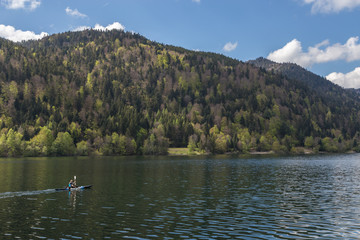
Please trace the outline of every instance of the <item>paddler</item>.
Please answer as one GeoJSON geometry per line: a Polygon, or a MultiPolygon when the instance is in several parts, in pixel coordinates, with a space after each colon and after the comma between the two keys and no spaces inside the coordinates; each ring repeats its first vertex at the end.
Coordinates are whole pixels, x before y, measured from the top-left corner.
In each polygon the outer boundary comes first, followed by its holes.
{"type": "Polygon", "coordinates": [[[72,178],[69,182],[68,186],[69,190],[70,188],[74,188],[75,186],[73,179],[72,178]]]}

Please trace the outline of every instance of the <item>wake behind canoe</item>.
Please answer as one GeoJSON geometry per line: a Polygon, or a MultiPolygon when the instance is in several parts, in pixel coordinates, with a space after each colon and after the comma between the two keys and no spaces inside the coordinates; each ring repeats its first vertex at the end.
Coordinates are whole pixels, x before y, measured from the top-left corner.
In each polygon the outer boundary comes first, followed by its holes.
{"type": "Polygon", "coordinates": [[[82,186],[71,188],[69,189],[68,187],[64,188],[58,188],[54,190],[58,191],[73,191],[85,189],[88,189],[92,187],[92,185],[84,185],[86,186],[82,186]]]}

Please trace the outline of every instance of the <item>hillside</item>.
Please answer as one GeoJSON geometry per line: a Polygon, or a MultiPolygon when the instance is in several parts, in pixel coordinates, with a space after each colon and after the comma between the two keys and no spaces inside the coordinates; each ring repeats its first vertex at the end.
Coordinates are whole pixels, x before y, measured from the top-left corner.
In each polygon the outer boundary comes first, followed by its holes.
{"type": "Polygon", "coordinates": [[[219,153],[231,151],[263,151],[290,152],[304,146],[315,151],[323,150],[336,152],[357,149],[359,140],[359,101],[349,92],[326,81],[320,84],[329,85],[326,91],[321,91],[309,81],[305,81],[261,68],[216,54],[190,51],[185,49],[153,42],[139,35],[120,31],[103,32],[88,30],[80,32],[71,32],[53,35],[40,40],[16,44],[0,38],[0,84],[1,88],[0,107],[0,156],[29,155],[75,155],[102,154],[106,155],[153,154],[166,154],[168,147],[187,147],[191,150],[219,153]]]}
{"type": "Polygon", "coordinates": [[[255,60],[251,60],[246,62],[260,68],[279,74],[283,75],[290,79],[295,79],[304,82],[306,85],[320,94],[327,96],[332,93],[336,94],[332,94],[331,98],[337,98],[332,100],[341,101],[345,97],[347,101],[352,102],[354,98],[359,98],[359,94],[355,91],[351,89],[345,90],[341,87],[324,78],[313,73],[296,64],[292,63],[277,63],[272,61],[265,58],[260,57],[255,60]]]}
{"type": "Polygon", "coordinates": [[[265,58],[260,57],[255,60],[251,60],[246,63],[248,63],[260,68],[264,68],[268,71],[272,71],[276,73],[282,74],[290,79],[296,79],[301,81],[307,84],[311,88],[318,90],[322,90],[325,88],[329,91],[332,87],[336,87],[336,85],[329,81],[307,70],[296,64],[292,63],[277,63],[272,61],[265,58]]]}

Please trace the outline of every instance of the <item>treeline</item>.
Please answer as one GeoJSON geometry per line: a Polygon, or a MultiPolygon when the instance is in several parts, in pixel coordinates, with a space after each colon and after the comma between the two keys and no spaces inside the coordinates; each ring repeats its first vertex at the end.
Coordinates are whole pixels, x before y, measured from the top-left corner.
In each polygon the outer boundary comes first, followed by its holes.
{"type": "Polygon", "coordinates": [[[75,144],[72,136],[67,132],[59,132],[55,139],[52,132],[48,127],[45,126],[40,128],[40,132],[28,141],[23,140],[23,135],[19,132],[10,129],[7,133],[3,133],[0,138],[0,156],[50,156],[54,155],[67,156],[78,155],[82,156],[91,154],[118,155],[131,155],[136,154],[137,147],[135,140],[125,136],[114,133],[110,136],[105,136],[105,138],[99,141],[102,141],[91,146],[88,142],[83,140],[75,144]]]}
{"type": "Polygon", "coordinates": [[[91,30],[71,32],[49,36],[41,40],[16,44],[0,38],[0,156],[89,155],[93,154],[112,155],[155,154],[166,154],[169,147],[188,147],[189,151],[221,153],[234,151],[241,152],[257,151],[298,152],[305,147],[317,151],[341,152],[358,149],[360,124],[358,99],[352,99],[346,90],[334,87],[332,91],[320,92],[308,87],[304,82],[289,79],[283,76],[216,54],[191,51],[150,41],[139,35],[121,31],[102,32],[91,30]],[[331,96],[342,96],[347,102],[331,101],[331,96]]]}

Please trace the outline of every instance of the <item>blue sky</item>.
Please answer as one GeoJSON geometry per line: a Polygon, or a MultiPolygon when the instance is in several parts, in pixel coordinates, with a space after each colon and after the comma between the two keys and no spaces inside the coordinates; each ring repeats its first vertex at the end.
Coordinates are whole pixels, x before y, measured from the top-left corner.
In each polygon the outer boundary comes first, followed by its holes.
{"type": "Polygon", "coordinates": [[[103,29],[107,27],[137,32],[154,41],[183,47],[188,49],[214,52],[223,54],[244,61],[262,56],[278,62],[294,62],[342,86],[360,88],[360,42],[358,38],[360,34],[360,30],[357,26],[360,21],[360,0],[96,0],[0,0],[0,36],[15,41],[31,38],[35,39],[51,34],[87,28],[103,29]]]}

